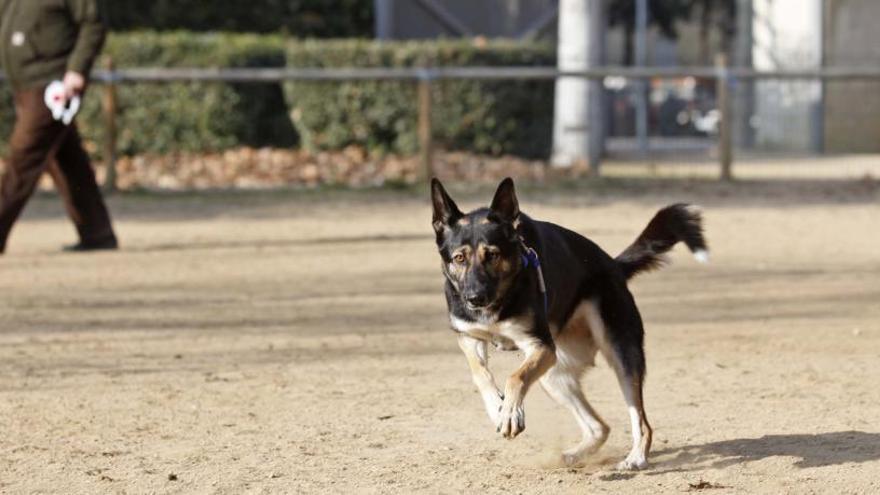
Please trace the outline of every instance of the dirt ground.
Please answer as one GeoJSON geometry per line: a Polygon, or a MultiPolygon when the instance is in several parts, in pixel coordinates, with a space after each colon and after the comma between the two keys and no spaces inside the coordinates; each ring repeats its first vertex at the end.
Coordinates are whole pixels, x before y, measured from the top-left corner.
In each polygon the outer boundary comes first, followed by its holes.
{"type": "MultiPolygon", "coordinates": [[[[635,473],[613,471],[629,447],[628,416],[612,373],[603,362],[586,377],[587,396],[613,429],[607,445],[581,468],[561,468],[558,453],[578,439],[574,420],[536,388],[526,398],[526,432],[508,442],[490,425],[445,317],[438,261],[430,233],[428,199],[414,192],[292,192],[191,195],[128,195],[111,199],[124,249],[117,253],[73,255],[56,252],[74,234],[54,196],[37,197],[15,232],[0,272],[0,493],[613,493],[880,493],[880,194],[874,182],[743,183],[731,186],[692,182],[619,182],[599,186],[523,187],[520,204],[531,215],[572,227],[615,254],[629,243],[659,207],[676,200],[703,204],[713,263],[699,266],[679,247],[669,268],[637,279],[631,284],[646,321],[649,376],[645,400],[656,434],[650,469],[635,473]]],[[[492,368],[501,377],[517,363],[517,354],[492,353],[492,368]]],[[[489,200],[490,190],[470,189],[461,204],[470,207],[489,200]]]]}

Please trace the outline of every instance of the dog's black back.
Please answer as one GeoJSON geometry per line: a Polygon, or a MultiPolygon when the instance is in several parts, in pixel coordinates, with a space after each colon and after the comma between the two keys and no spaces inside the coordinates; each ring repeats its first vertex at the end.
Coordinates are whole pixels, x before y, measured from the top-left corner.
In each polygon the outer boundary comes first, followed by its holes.
{"type": "MultiPolygon", "coordinates": [[[[638,374],[643,374],[645,366],[643,347],[643,327],[640,314],[627,287],[627,281],[617,262],[595,243],[579,234],[549,222],[536,221],[524,216],[522,223],[522,231],[526,244],[534,248],[539,255],[547,289],[548,322],[562,331],[578,306],[585,300],[596,300],[614,349],[621,354],[624,366],[638,374]]],[[[522,290],[535,296],[535,291],[526,286],[522,290]]]]}

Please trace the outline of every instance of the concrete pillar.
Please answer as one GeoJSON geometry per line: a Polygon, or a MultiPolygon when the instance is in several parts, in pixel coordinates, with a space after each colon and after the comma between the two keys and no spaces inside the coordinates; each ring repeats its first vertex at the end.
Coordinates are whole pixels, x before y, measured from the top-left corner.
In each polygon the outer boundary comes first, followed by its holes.
{"type": "MultiPolygon", "coordinates": [[[[588,161],[594,171],[598,171],[604,140],[602,128],[602,82],[572,77],[562,77],[556,81],[552,165],[559,167],[569,167],[578,162],[588,161]]],[[[560,0],[559,13],[558,68],[563,71],[579,71],[600,65],[602,60],[606,20],[604,0],[560,0]]]]}

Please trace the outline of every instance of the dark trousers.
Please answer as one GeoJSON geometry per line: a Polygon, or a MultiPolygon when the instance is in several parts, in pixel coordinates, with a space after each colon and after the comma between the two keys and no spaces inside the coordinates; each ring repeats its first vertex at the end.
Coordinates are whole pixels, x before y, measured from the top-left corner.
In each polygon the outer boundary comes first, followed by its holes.
{"type": "Polygon", "coordinates": [[[10,231],[34,191],[43,172],[48,170],[82,241],[99,241],[114,237],[110,218],[99,188],[88,156],[83,147],[75,124],[68,126],[54,120],[44,102],[44,87],[17,92],[14,97],[16,121],[10,141],[10,150],[0,188],[0,254],[4,251],[10,231]]]}

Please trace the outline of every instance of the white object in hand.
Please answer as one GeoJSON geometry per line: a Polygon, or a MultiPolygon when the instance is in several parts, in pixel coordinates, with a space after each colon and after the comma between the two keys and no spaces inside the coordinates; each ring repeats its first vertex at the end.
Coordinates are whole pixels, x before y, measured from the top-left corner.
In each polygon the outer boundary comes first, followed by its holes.
{"type": "Polygon", "coordinates": [[[46,105],[51,112],[54,119],[61,122],[65,125],[69,125],[73,120],[80,109],[81,99],[77,94],[68,99],[66,89],[62,82],[56,80],[49,84],[44,95],[44,101],[46,105]]]}

